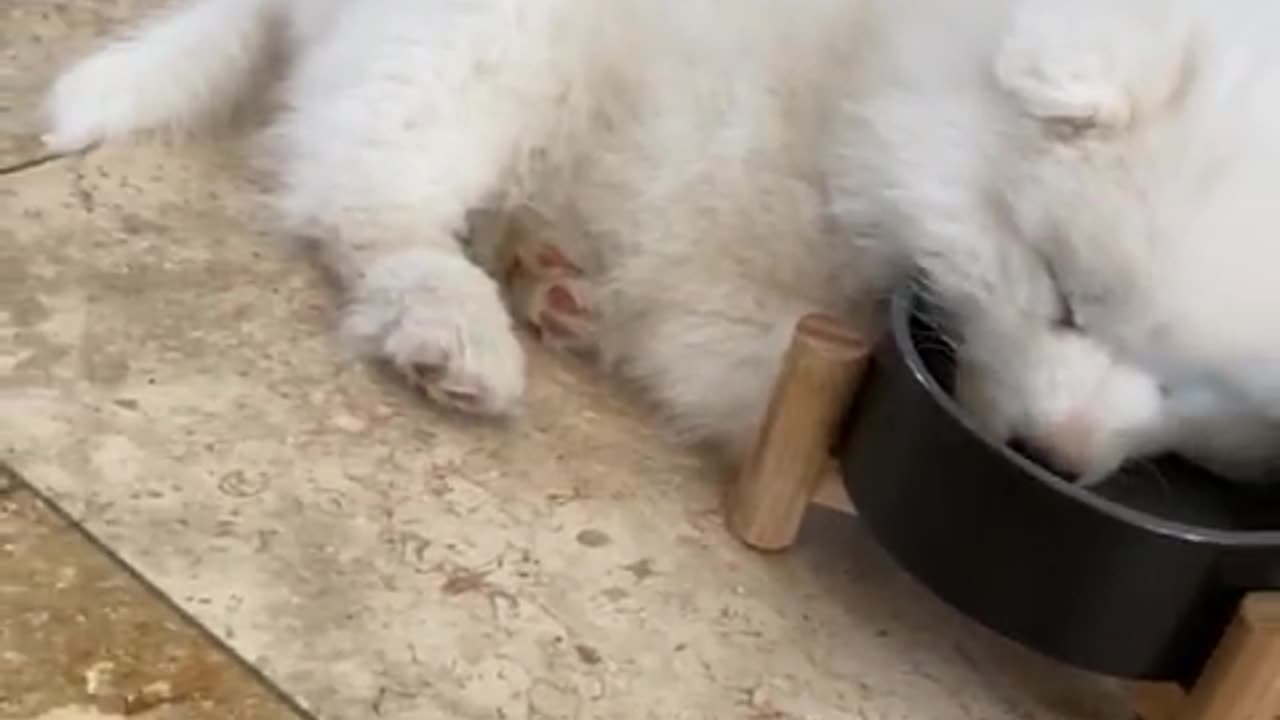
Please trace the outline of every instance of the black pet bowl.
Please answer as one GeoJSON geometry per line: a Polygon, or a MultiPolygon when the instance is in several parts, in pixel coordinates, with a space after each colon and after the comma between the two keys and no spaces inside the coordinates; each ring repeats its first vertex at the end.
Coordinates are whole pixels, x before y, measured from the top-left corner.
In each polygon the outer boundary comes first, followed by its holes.
{"type": "Polygon", "coordinates": [[[942,600],[1003,636],[1075,667],[1121,678],[1191,682],[1197,676],[1246,592],[1280,588],[1280,492],[1231,484],[1186,461],[1166,457],[1125,469],[1092,488],[1077,486],[1005,446],[985,439],[950,396],[954,359],[936,332],[942,319],[908,287],[897,294],[890,306],[890,334],[880,345],[852,408],[838,451],[847,488],[869,530],[897,562],[942,600]]]}

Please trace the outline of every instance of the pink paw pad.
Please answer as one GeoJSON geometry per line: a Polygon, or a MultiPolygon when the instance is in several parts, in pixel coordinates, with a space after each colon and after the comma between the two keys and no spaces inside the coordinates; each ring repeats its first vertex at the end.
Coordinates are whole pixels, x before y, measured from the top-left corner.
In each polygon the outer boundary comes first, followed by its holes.
{"type": "Polygon", "coordinates": [[[528,242],[518,249],[504,277],[515,313],[531,325],[542,343],[552,347],[573,352],[589,353],[595,350],[596,320],[592,297],[592,288],[586,280],[584,270],[558,247],[544,243],[528,242]]]}
{"type": "Polygon", "coordinates": [[[574,279],[566,278],[538,283],[532,290],[524,315],[538,332],[542,342],[553,347],[578,352],[586,352],[595,348],[596,318],[591,306],[590,289],[584,282],[574,279]]]}

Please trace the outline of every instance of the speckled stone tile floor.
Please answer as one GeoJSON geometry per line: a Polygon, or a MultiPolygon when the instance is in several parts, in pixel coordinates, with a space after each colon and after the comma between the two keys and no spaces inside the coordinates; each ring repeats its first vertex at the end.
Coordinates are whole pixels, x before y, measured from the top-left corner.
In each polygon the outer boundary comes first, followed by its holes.
{"type": "Polygon", "coordinates": [[[303,720],[293,707],[178,611],[162,599],[4,467],[0,465],[0,718],[7,720],[108,720],[130,718],[153,720],[303,720]]]}
{"type": "MultiPolygon", "coordinates": [[[[1106,683],[1076,675],[995,640],[935,602],[883,558],[855,521],[818,515],[795,552],[771,558],[750,553],[727,537],[719,516],[720,483],[713,468],[667,444],[625,393],[574,363],[534,351],[528,411],[509,428],[471,423],[437,413],[377,370],[347,358],[331,338],[333,297],[317,275],[278,244],[229,146],[136,142],[0,175],[0,455],[194,619],[320,718],[827,720],[1108,720],[1127,716],[1106,683]]],[[[149,0],[37,1],[0,4],[0,168],[38,154],[33,110],[50,75],[110,28],[155,4],[149,0]]],[[[66,601],[102,605],[110,594],[93,582],[57,589],[33,577],[9,584],[3,602],[50,610],[46,639],[10,652],[40,653],[45,667],[26,692],[67,699],[84,660],[74,618],[52,613],[66,601]]],[[[124,614],[106,613],[97,628],[122,652],[146,656],[149,642],[124,614]]],[[[10,643],[24,620],[0,614],[0,639],[10,643]]],[[[66,561],[103,562],[78,545],[66,561]]],[[[1,707],[23,720],[44,706],[1,707]]],[[[260,691],[246,685],[234,702],[251,703],[260,691]]]]}

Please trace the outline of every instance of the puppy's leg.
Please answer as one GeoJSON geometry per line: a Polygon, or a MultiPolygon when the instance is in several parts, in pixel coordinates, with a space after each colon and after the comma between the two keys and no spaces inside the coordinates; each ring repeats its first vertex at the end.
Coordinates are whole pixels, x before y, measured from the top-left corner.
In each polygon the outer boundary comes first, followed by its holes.
{"type": "Polygon", "coordinates": [[[353,9],[336,42],[307,59],[292,86],[293,111],[266,138],[283,173],[282,209],[298,230],[320,239],[324,257],[346,287],[348,301],[342,333],[366,354],[386,360],[431,398],[461,410],[485,414],[505,414],[516,410],[524,386],[524,356],[494,279],[465,257],[456,239],[464,233],[467,213],[511,188],[510,169],[534,151],[553,118],[554,79],[519,52],[526,39],[506,37],[509,28],[488,27],[484,15],[453,19],[444,5],[400,3],[393,18],[365,18],[390,4],[377,3],[353,9]],[[489,56],[498,41],[516,44],[510,52],[489,56]],[[422,32],[404,26],[422,20],[422,32]]]}
{"type": "Polygon", "coordinates": [[[78,152],[104,141],[145,130],[190,128],[229,111],[252,85],[255,73],[261,69],[281,14],[282,3],[275,0],[190,0],[155,14],[131,33],[116,38],[63,73],[51,89],[44,106],[49,128],[43,139],[50,150],[56,153],[78,152]]]}
{"type": "Polygon", "coordinates": [[[802,301],[770,294],[770,290],[753,288],[747,283],[727,284],[721,279],[690,277],[687,272],[680,277],[681,292],[657,285],[612,284],[602,299],[601,349],[607,361],[624,375],[638,382],[657,403],[661,412],[682,439],[712,445],[734,463],[741,462],[749,450],[766,411],[773,384],[798,321],[807,314],[823,310],[802,301]]]}
{"type": "Polygon", "coordinates": [[[642,203],[624,217],[609,219],[601,225],[620,229],[607,257],[609,272],[598,297],[602,359],[641,384],[664,412],[674,430],[686,439],[715,446],[738,463],[752,447],[798,321],[816,312],[861,324],[870,318],[853,316],[855,299],[876,297],[887,267],[880,258],[826,234],[821,195],[788,174],[722,172],[724,168],[742,167],[742,157],[759,157],[739,149],[720,162],[685,151],[674,155],[664,146],[652,151],[664,160],[660,176],[635,175],[633,196],[642,203]],[[643,192],[646,185],[663,191],[643,192]]]}

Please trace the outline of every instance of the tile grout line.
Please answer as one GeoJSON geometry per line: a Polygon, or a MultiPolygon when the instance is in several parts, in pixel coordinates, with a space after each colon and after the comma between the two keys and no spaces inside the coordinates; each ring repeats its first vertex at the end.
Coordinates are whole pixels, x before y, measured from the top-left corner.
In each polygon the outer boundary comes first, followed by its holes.
{"type": "Polygon", "coordinates": [[[21,174],[26,171],[35,169],[62,159],[73,157],[77,154],[45,153],[29,158],[19,160],[7,165],[0,165],[0,177],[21,174]]]}
{"type": "Polygon", "coordinates": [[[29,493],[42,505],[99,551],[105,555],[110,562],[141,585],[148,594],[174,612],[192,629],[228,657],[302,720],[317,720],[316,715],[305,707],[300,701],[287,692],[191,614],[166,593],[144,576],[67,512],[50,497],[29,481],[6,460],[0,459],[0,499],[24,491],[29,493]]]}
{"type": "Polygon", "coordinates": [[[15,494],[25,488],[27,484],[20,475],[11,466],[8,462],[0,460],[0,498],[15,494]]]}

